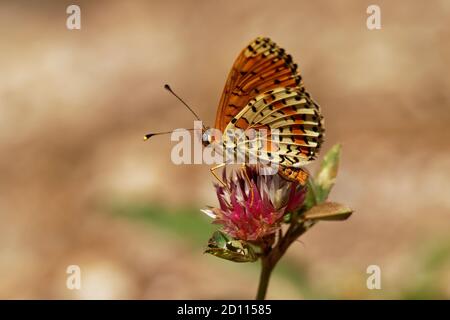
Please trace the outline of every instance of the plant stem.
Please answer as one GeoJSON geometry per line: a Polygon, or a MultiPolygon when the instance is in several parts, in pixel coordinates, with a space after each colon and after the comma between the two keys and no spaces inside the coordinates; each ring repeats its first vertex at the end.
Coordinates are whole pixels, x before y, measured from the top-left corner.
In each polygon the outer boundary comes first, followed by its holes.
{"type": "Polygon", "coordinates": [[[287,250],[292,243],[308,229],[303,224],[299,224],[296,222],[291,224],[288,230],[284,236],[280,239],[275,247],[267,247],[263,249],[263,254],[261,258],[261,266],[262,266],[256,299],[259,300],[263,300],[265,299],[271,274],[275,266],[287,250]]]}
{"type": "Polygon", "coordinates": [[[262,266],[259,283],[256,299],[259,300],[264,300],[265,298],[269,282],[270,276],[274,266],[271,262],[270,264],[270,260],[269,256],[267,256],[261,258],[262,266]]]}

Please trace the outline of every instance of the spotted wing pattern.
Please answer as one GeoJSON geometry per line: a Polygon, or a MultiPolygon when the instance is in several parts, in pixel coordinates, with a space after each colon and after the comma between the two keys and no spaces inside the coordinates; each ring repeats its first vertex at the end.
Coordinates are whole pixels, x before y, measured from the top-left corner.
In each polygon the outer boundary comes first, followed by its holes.
{"type": "Polygon", "coordinates": [[[248,146],[255,145],[251,137],[240,140],[238,147],[247,146],[246,151],[262,160],[275,162],[284,167],[298,168],[312,161],[316,156],[323,141],[323,121],[319,105],[314,102],[302,86],[292,88],[277,88],[263,93],[250,100],[246,106],[231,120],[226,130],[242,129],[244,131],[266,129],[268,134],[264,138],[258,137],[263,143],[258,144],[259,150],[248,146]],[[276,128],[278,136],[276,140],[271,138],[276,128]],[[276,146],[271,145],[274,140],[276,146]]]}
{"type": "Polygon", "coordinates": [[[303,87],[302,79],[300,75],[297,71],[297,65],[292,61],[292,57],[268,38],[262,37],[258,37],[247,46],[239,55],[234,63],[229,75],[220,101],[215,123],[215,128],[223,131],[232,119],[246,106],[250,99],[263,92],[279,87],[303,87]]]}

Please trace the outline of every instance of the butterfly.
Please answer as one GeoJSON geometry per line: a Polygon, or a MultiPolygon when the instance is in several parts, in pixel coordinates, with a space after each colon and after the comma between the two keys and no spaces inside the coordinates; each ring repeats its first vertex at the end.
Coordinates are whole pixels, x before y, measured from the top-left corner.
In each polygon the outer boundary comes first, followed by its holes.
{"type": "MultiPolygon", "coordinates": [[[[315,159],[323,142],[324,132],[324,121],[319,106],[305,89],[297,64],[293,62],[292,56],[270,39],[266,37],[258,37],[240,52],[234,63],[228,76],[218,107],[214,128],[219,130],[223,133],[235,130],[241,130],[245,133],[251,129],[265,129],[269,132],[278,131],[276,152],[271,152],[272,137],[270,132],[263,140],[266,152],[255,151],[248,149],[246,153],[252,153],[258,159],[278,163],[278,174],[285,179],[298,182],[302,185],[306,184],[308,173],[302,167],[315,159]]],[[[203,142],[205,146],[215,143],[214,137],[205,135],[209,128],[203,127],[203,142]]],[[[173,94],[199,119],[193,110],[166,85],[167,89],[173,94]]],[[[220,181],[220,179],[213,171],[227,163],[225,163],[210,169],[214,176],[220,181]]],[[[148,134],[146,139],[155,134],[148,134]]],[[[222,140],[226,140],[225,133],[222,140]]]]}
{"type": "Polygon", "coordinates": [[[297,64],[293,62],[292,56],[267,37],[258,37],[243,49],[235,61],[228,76],[220,101],[214,127],[222,132],[238,129],[246,131],[250,128],[265,128],[269,131],[277,129],[279,133],[278,148],[273,160],[279,164],[279,174],[284,178],[291,181],[296,181],[303,185],[306,183],[307,173],[302,167],[315,159],[323,142],[324,132],[324,122],[319,106],[305,89],[297,64]]]}

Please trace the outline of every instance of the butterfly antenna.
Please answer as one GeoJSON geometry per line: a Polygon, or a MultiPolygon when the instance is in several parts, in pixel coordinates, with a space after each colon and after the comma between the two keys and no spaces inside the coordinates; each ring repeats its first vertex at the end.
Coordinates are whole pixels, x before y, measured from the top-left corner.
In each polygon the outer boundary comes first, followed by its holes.
{"type": "Polygon", "coordinates": [[[188,104],[175,93],[168,84],[165,84],[164,87],[167,90],[172,94],[187,107],[190,112],[195,116],[197,120],[201,121],[201,119],[199,117],[188,104]]]}
{"type": "Polygon", "coordinates": [[[202,130],[199,128],[193,128],[189,129],[182,129],[170,131],[159,132],[149,133],[144,136],[144,141],[145,141],[154,136],[159,135],[169,134],[173,132],[180,131],[189,131],[202,130]]]}

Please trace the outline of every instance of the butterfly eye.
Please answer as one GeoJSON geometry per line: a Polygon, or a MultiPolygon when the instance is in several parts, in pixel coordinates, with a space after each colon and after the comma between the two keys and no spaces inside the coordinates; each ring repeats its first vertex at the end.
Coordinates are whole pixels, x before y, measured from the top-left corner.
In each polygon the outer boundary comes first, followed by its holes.
{"type": "Polygon", "coordinates": [[[210,135],[206,132],[205,132],[202,137],[202,140],[206,142],[210,142],[210,135]]]}

